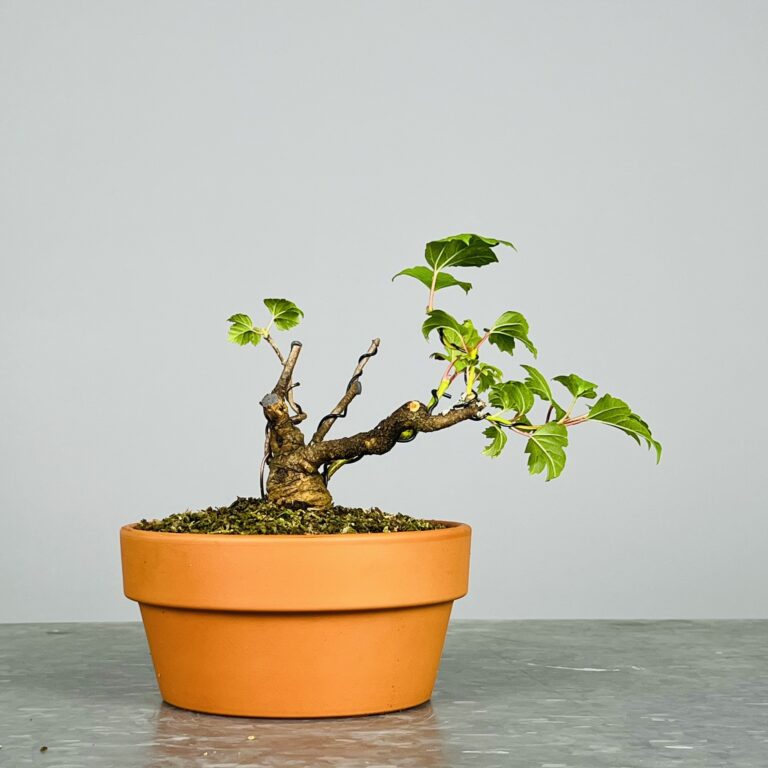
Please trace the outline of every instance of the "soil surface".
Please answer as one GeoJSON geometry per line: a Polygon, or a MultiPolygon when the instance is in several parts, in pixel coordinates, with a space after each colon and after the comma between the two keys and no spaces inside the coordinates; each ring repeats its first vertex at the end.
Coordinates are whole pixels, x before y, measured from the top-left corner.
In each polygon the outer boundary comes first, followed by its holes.
{"type": "Polygon", "coordinates": [[[161,520],[143,520],[135,526],[141,530],[176,533],[255,534],[331,534],[378,533],[429,530],[445,528],[441,523],[413,518],[402,514],[389,515],[376,508],[351,508],[335,505],[325,510],[309,509],[292,509],[279,506],[262,499],[239,497],[229,506],[174,514],[161,520]]]}

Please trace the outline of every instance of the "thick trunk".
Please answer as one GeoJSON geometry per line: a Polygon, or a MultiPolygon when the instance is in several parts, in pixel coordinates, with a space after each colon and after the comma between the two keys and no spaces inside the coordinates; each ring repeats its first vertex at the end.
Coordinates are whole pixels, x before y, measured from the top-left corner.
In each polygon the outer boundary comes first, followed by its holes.
{"type": "Polygon", "coordinates": [[[270,469],[266,490],[268,499],[277,504],[290,507],[311,507],[325,509],[333,504],[320,468],[338,461],[347,462],[368,455],[378,455],[388,452],[399,442],[417,433],[438,431],[470,419],[480,419],[485,404],[477,398],[443,413],[433,415],[428,407],[417,401],[410,401],[398,408],[371,430],[335,440],[323,440],[334,421],[344,416],[350,403],[361,391],[359,379],[366,361],[376,352],[380,340],[374,339],[367,353],[361,356],[344,395],[330,415],[321,421],[308,446],[298,424],[307,416],[292,400],[292,374],[301,349],[300,342],[293,342],[276,387],[260,401],[269,426],[269,437],[267,461],[270,469]],[[297,414],[292,418],[289,413],[289,404],[297,414]]]}
{"type": "Polygon", "coordinates": [[[318,469],[318,465],[309,463],[304,457],[306,447],[303,433],[293,422],[288,413],[286,402],[275,393],[270,393],[260,401],[270,425],[269,450],[270,456],[268,460],[270,471],[266,489],[268,499],[277,504],[290,507],[300,506],[326,508],[331,506],[332,498],[318,469]]]}
{"type": "Polygon", "coordinates": [[[333,501],[322,476],[318,471],[307,472],[280,466],[273,460],[267,485],[267,497],[269,501],[282,506],[291,507],[311,507],[324,509],[330,507],[333,501]]]}

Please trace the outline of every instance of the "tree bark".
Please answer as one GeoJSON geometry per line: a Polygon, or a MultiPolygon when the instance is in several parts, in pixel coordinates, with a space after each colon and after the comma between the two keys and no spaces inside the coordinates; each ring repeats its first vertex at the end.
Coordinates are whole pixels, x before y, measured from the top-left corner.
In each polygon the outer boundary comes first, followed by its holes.
{"type": "Polygon", "coordinates": [[[277,504],[290,507],[296,506],[326,508],[332,505],[332,498],[317,467],[307,462],[303,457],[306,447],[303,433],[289,415],[286,401],[274,392],[263,397],[261,404],[270,427],[269,436],[269,455],[268,461],[270,472],[266,487],[268,499],[277,504]]]}
{"type": "Polygon", "coordinates": [[[363,456],[384,454],[392,449],[404,433],[434,432],[468,420],[478,419],[486,404],[478,399],[444,413],[432,415],[423,403],[416,401],[407,402],[393,412],[372,429],[348,437],[306,444],[303,433],[290,418],[284,396],[277,391],[284,379],[282,375],[277,387],[260,402],[270,426],[270,472],[267,488],[268,499],[280,505],[328,508],[333,503],[319,468],[334,461],[355,459],[363,456]]]}

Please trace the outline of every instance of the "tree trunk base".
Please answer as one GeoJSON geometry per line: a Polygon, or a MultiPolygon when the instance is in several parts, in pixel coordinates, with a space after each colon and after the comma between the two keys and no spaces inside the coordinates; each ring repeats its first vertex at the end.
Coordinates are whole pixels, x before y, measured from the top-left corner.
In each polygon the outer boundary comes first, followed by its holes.
{"type": "Polygon", "coordinates": [[[324,509],[329,508],[332,504],[332,498],[321,475],[317,472],[307,473],[280,467],[272,467],[267,484],[267,496],[269,501],[278,505],[289,507],[310,507],[324,509]]]}

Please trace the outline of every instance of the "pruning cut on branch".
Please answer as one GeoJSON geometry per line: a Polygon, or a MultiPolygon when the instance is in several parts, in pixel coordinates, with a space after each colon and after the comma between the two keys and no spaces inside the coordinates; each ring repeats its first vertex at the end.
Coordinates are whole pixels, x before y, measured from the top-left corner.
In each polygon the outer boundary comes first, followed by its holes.
{"type": "Polygon", "coordinates": [[[258,345],[263,338],[275,352],[282,367],[276,385],[260,402],[268,426],[262,468],[269,467],[268,481],[262,491],[272,502],[286,506],[325,509],[333,504],[328,481],[339,468],[368,456],[383,454],[421,434],[439,431],[469,421],[482,421],[488,443],[482,453],[497,458],[505,448],[509,433],[524,438],[530,474],[544,473],[548,481],[560,475],[565,465],[569,430],[590,420],[607,424],[654,449],[658,462],[662,450],[646,422],[623,401],[608,394],[597,397],[597,385],[573,373],[552,378],[571,395],[565,408],[556,399],[548,379],[531,364],[521,364],[526,375],[519,379],[506,379],[502,368],[480,358],[492,346],[503,356],[512,356],[522,347],[535,358],[538,351],[530,339],[528,322],[521,313],[508,309],[480,331],[470,319],[460,321],[446,311],[435,307],[438,292],[455,286],[467,293],[473,285],[457,279],[449,269],[486,266],[498,262],[497,247],[515,247],[508,241],[471,234],[461,234],[426,243],[425,264],[405,269],[394,276],[410,276],[428,288],[427,309],[421,332],[427,341],[436,337],[441,347],[429,356],[446,365],[426,404],[417,398],[402,404],[370,430],[335,439],[325,439],[328,433],[362,391],[361,376],[368,361],[378,352],[380,340],[375,338],[358,362],[340,400],[319,422],[308,443],[299,425],[307,415],[294,401],[294,374],[302,348],[300,341],[292,341],[288,354],[284,356],[272,335],[272,329],[288,330],[299,324],[304,313],[290,300],[272,298],[263,300],[271,318],[265,327],[255,326],[247,314],[230,316],[229,340],[240,345],[258,345]],[[464,382],[454,405],[440,413],[433,413],[440,400],[452,397],[451,389],[459,376],[464,382]],[[537,400],[543,403],[544,416],[537,420],[531,415],[537,400]],[[573,415],[582,403],[587,410],[573,415]]]}

